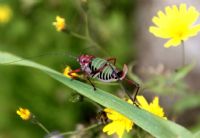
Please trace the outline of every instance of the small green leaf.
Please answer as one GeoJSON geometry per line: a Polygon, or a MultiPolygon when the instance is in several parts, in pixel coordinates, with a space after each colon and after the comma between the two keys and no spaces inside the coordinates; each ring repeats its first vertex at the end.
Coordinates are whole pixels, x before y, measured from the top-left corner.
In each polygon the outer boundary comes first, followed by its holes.
{"type": "Polygon", "coordinates": [[[143,81],[135,74],[132,72],[133,68],[134,67],[136,63],[134,62],[132,62],[132,63],[128,65],[128,76],[133,80],[138,83],[138,84],[143,85],[143,81]]]}
{"type": "Polygon", "coordinates": [[[194,64],[189,64],[177,70],[172,76],[172,81],[174,82],[178,81],[182,79],[194,68],[195,64],[193,63],[194,64]]]}
{"type": "Polygon", "coordinates": [[[176,113],[181,113],[181,112],[191,108],[199,107],[200,105],[200,95],[188,95],[182,99],[178,101],[177,102],[174,107],[174,111],[178,112],[176,113]]]}
{"type": "Polygon", "coordinates": [[[134,123],[156,137],[163,138],[188,138],[192,137],[192,133],[183,127],[173,122],[162,119],[146,111],[140,109],[122,100],[115,96],[110,94],[107,92],[100,89],[97,89],[95,92],[91,86],[76,80],[72,81],[66,77],[62,74],[54,70],[39,64],[26,60],[22,60],[18,57],[11,54],[7,53],[0,52],[0,64],[5,65],[18,65],[32,67],[40,70],[46,73],[53,78],[57,80],[67,86],[76,91],[82,95],[87,97],[96,102],[106,107],[111,108],[116,111],[126,116],[130,119],[134,121],[134,123]],[[19,62],[14,62],[14,61],[18,61],[19,62]]]}

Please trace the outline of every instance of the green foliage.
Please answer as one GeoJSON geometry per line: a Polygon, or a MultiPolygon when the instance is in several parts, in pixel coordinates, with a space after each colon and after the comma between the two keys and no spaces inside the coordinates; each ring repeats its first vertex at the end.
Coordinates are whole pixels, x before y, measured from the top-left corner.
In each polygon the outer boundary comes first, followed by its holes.
{"type": "MultiPolygon", "coordinates": [[[[0,66],[0,137],[30,138],[41,137],[45,135],[43,131],[35,125],[21,121],[16,115],[15,110],[20,106],[29,108],[32,112],[36,114],[43,123],[51,130],[67,131],[74,130],[79,123],[87,126],[95,119],[97,110],[95,105],[90,103],[91,99],[107,107],[111,107],[116,110],[134,120],[136,124],[154,136],[161,137],[190,137],[191,133],[183,127],[168,121],[162,120],[146,112],[131,106],[107,92],[115,93],[120,90],[117,83],[105,83],[94,81],[98,88],[104,89],[104,91],[99,89],[95,94],[87,84],[76,81],[70,81],[58,72],[62,72],[67,63],[74,69],[78,68],[78,63],[65,55],[68,53],[78,56],[86,53],[104,58],[105,57],[117,57],[117,67],[121,67],[124,63],[128,65],[129,61],[133,61],[137,56],[137,52],[133,44],[136,39],[134,29],[136,26],[134,19],[135,9],[137,4],[136,1],[112,0],[88,0],[88,8],[87,12],[88,20],[88,27],[85,21],[85,15],[79,0],[22,0],[18,1],[10,0],[1,0],[0,3],[6,4],[10,5],[13,12],[13,15],[10,22],[6,24],[0,24],[0,51],[7,51],[16,55],[20,55],[28,60],[12,63],[38,68],[71,88],[66,87],[58,82],[45,75],[39,71],[18,67],[0,66]],[[58,14],[66,19],[67,27],[72,31],[85,37],[87,29],[93,43],[83,39],[79,39],[67,33],[57,32],[52,24],[58,14]],[[76,91],[90,99],[76,95],[76,91]],[[99,44],[99,46],[95,46],[94,42],[99,44]],[[41,64],[45,65],[51,68],[40,65],[41,64]],[[36,64],[33,60],[40,64],[36,64]],[[49,68],[57,70],[55,71],[49,68]]],[[[170,75],[161,74],[153,75],[145,80],[131,70],[134,65],[129,65],[129,70],[128,77],[140,84],[141,87],[140,92],[150,92],[157,95],[173,97],[175,95],[180,97],[175,105],[169,108],[169,112],[173,112],[178,115],[184,112],[188,109],[199,107],[199,95],[194,94],[184,79],[193,68],[193,64],[183,67],[176,71],[170,71],[170,75]]],[[[1,65],[16,60],[19,58],[7,53],[1,53],[0,58],[1,65]]],[[[198,126],[198,122],[191,127],[198,126]]],[[[199,137],[197,132],[196,137],[199,137]]]]}
{"type": "MultiPolygon", "coordinates": [[[[0,25],[0,50],[10,52],[42,63],[62,72],[66,64],[71,66],[74,68],[78,67],[76,61],[69,58],[63,53],[69,53],[76,56],[82,54],[82,50],[86,48],[85,53],[96,55],[103,57],[117,57],[119,64],[124,63],[130,60],[131,55],[124,57],[123,55],[130,52],[132,37],[123,37],[128,34],[132,34],[132,30],[129,30],[131,23],[131,19],[133,8],[135,1],[130,1],[124,2],[123,0],[117,1],[103,0],[105,1],[90,1],[88,7],[89,27],[92,37],[100,43],[110,54],[108,55],[103,54],[98,48],[88,48],[92,46],[88,42],[73,37],[68,34],[61,33],[57,33],[52,23],[57,15],[59,15],[66,18],[67,26],[73,31],[81,34],[85,34],[85,25],[83,13],[79,0],[22,0],[18,1],[12,0],[1,0],[0,4],[9,4],[13,12],[13,16],[8,24],[0,25]],[[116,39],[118,40],[120,45],[116,45],[116,39]],[[112,52],[115,49],[116,53],[112,52]]],[[[96,109],[87,102],[70,103],[71,95],[74,91],[63,86],[39,72],[32,70],[25,70],[20,68],[0,67],[0,85],[1,83],[0,92],[0,137],[31,138],[40,137],[44,137],[44,132],[37,127],[23,122],[16,117],[15,111],[20,105],[31,109],[41,119],[43,123],[47,125],[49,129],[54,130],[67,131],[75,129],[76,124],[81,123],[90,123],[90,120],[94,119],[96,115],[96,109]],[[91,112],[85,112],[86,110],[91,112]]]]}
{"type": "Polygon", "coordinates": [[[191,109],[196,107],[196,108],[200,106],[200,95],[189,95],[189,94],[183,98],[176,103],[174,109],[176,113],[181,113],[187,110],[187,109],[191,109]]]}
{"type": "MultiPolygon", "coordinates": [[[[149,80],[143,81],[136,75],[131,72],[129,72],[129,77],[139,83],[143,89],[149,90],[156,93],[165,94],[173,93],[183,94],[187,93],[188,90],[187,85],[184,81],[183,78],[190,73],[194,66],[194,64],[190,64],[181,68],[174,72],[170,72],[169,75],[162,74],[152,75],[149,80]]],[[[130,65],[130,70],[132,70],[132,66],[134,65],[130,65]]]]}

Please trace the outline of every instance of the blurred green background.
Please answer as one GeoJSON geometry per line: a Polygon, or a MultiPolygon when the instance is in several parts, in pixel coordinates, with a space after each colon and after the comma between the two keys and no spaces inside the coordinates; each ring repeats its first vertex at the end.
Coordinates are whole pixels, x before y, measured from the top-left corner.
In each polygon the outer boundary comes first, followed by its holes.
{"type": "MultiPolygon", "coordinates": [[[[113,0],[88,0],[88,7],[89,27],[92,38],[99,43],[109,54],[105,54],[100,50],[96,48],[88,48],[91,44],[61,32],[57,32],[52,23],[57,15],[65,18],[68,27],[73,31],[84,35],[85,24],[80,0],[0,0],[0,7],[4,5],[9,6],[12,13],[9,22],[0,22],[0,50],[13,53],[22,57],[27,58],[48,66],[62,73],[66,65],[69,65],[73,68],[78,68],[79,66],[77,62],[64,55],[64,53],[70,53],[77,56],[84,53],[81,51],[86,48],[85,53],[102,57],[116,57],[118,65],[121,67],[125,63],[134,59],[135,51],[132,46],[134,41],[132,39],[134,35],[133,21],[133,17],[135,6],[135,1],[113,0]]],[[[12,66],[0,66],[0,138],[35,138],[44,137],[45,133],[39,127],[28,122],[22,121],[16,114],[17,107],[24,107],[30,109],[49,130],[68,131],[75,130],[77,124],[83,124],[87,125],[94,121],[96,114],[96,107],[88,101],[74,103],[69,100],[73,91],[44,74],[34,69],[12,66]]],[[[113,89],[109,87],[107,89],[113,89]]]]}
{"type": "MultiPolygon", "coordinates": [[[[58,32],[52,24],[54,22],[57,15],[65,18],[68,29],[79,34],[85,35],[85,25],[84,10],[80,4],[86,0],[0,0],[0,51],[9,52],[52,68],[62,73],[66,65],[70,65],[74,69],[78,68],[79,64],[74,60],[68,57],[67,53],[77,56],[81,54],[86,54],[95,55],[103,58],[110,57],[117,57],[117,67],[122,68],[123,64],[128,64],[133,62],[135,66],[137,59],[137,49],[135,45],[137,37],[136,32],[138,26],[135,20],[139,1],[111,0],[88,0],[88,8],[87,13],[89,20],[89,29],[91,37],[100,44],[101,48],[96,47],[86,41],[81,40],[66,33],[58,32]],[[7,21],[2,21],[5,13],[5,4],[10,15],[7,21]]],[[[14,66],[0,66],[0,138],[39,138],[45,136],[45,132],[37,126],[29,122],[23,121],[16,115],[16,108],[23,107],[30,109],[47,128],[51,131],[58,131],[62,132],[75,130],[78,124],[82,124],[88,126],[97,122],[96,117],[98,111],[96,106],[89,100],[85,98],[83,102],[72,102],[72,96],[75,92],[61,84],[39,71],[29,68],[14,66]]],[[[177,71],[172,70],[161,67],[153,67],[153,74],[151,69],[145,68],[144,72],[138,68],[137,76],[130,71],[128,76],[141,84],[141,94],[144,94],[150,102],[155,94],[160,96],[160,105],[165,108],[166,115],[169,119],[177,122],[193,131],[200,130],[200,124],[199,111],[200,101],[199,90],[193,90],[184,79],[194,66],[190,65],[177,71]]],[[[118,85],[114,85],[96,84],[96,86],[122,97],[121,90],[118,85]]],[[[88,133],[83,137],[100,137],[102,130],[98,129],[92,133],[88,133]]],[[[137,69],[138,63],[134,69],[137,69]]]]}

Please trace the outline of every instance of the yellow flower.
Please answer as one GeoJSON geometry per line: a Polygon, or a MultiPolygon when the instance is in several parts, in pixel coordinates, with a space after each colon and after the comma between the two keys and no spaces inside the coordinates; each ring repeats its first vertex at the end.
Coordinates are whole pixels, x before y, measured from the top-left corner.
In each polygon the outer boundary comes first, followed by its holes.
{"type": "Polygon", "coordinates": [[[152,113],[153,114],[165,119],[167,119],[164,114],[163,108],[161,107],[160,107],[159,103],[159,99],[158,97],[154,97],[153,101],[149,104],[148,103],[144,97],[142,96],[137,96],[137,100],[139,104],[139,107],[143,109],[152,113]]]}
{"type": "Polygon", "coordinates": [[[4,24],[10,21],[12,15],[12,11],[10,7],[7,5],[0,5],[0,23],[4,24]]]}
{"type": "Polygon", "coordinates": [[[66,27],[65,19],[59,16],[56,16],[56,22],[53,22],[53,25],[56,27],[57,31],[60,31],[58,32],[63,31],[67,28],[66,27]]]}
{"type": "Polygon", "coordinates": [[[23,120],[28,120],[32,117],[31,112],[27,109],[23,108],[19,108],[16,112],[23,120]]]}
{"type": "Polygon", "coordinates": [[[200,24],[196,25],[193,25],[197,20],[199,16],[199,12],[194,8],[196,7],[190,6],[187,10],[187,8],[186,4],[182,4],[184,3],[180,4],[179,9],[178,7],[174,5],[170,7],[169,6],[165,7],[165,12],[164,14],[161,10],[157,12],[158,16],[154,16],[152,19],[152,21],[155,25],[156,26],[151,26],[149,27],[149,31],[157,37],[163,38],[168,40],[164,45],[164,47],[168,48],[172,46],[178,46],[181,42],[182,41],[186,40],[190,37],[197,35],[197,34],[200,30],[200,24]]]}
{"type": "Polygon", "coordinates": [[[80,77],[77,73],[73,73],[70,75],[72,75],[71,77],[68,73],[72,71],[71,67],[70,66],[66,66],[65,70],[64,68],[64,73],[63,73],[66,77],[70,78],[76,77],[80,77]],[[72,76],[73,76],[74,77],[72,77],[72,76]]]}
{"type": "MultiPolygon", "coordinates": [[[[117,134],[119,138],[121,138],[123,135],[125,131],[129,132],[134,124],[134,122],[123,115],[111,109],[107,108],[105,108],[104,111],[106,114],[109,120],[111,120],[111,122],[105,126],[104,125],[103,131],[109,135],[111,135],[115,133],[117,134]]],[[[163,108],[159,106],[159,98],[157,97],[154,98],[153,102],[149,104],[143,96],[137,96],[137,99],[139,107],[156,115],[162,118],[167,119],[164,115],[164,113],[163,108]]],[[[128,103],[133,104],[133,103],[129,98],[128,103]]]]}
{"type": "MultiPolygon", "coordinates": [[[[111,109],[107,108],[105,108],[104,111],[104,113],[105,111],[108,118],[109,119],[113,121],[108,124],[103,128],[103,132],[105,132],[109,135],[111,135],[115,133],[120,137],[118,138],[121,138],[123,136],[124,132],[125,131],[129,132],[132,128],[133,124],[133,121],[129,119],[123,115],[122,115],[119,113],[111,109]]],[[[133,104],[131,100],[128,100],[128,103],[133,104]]]]}

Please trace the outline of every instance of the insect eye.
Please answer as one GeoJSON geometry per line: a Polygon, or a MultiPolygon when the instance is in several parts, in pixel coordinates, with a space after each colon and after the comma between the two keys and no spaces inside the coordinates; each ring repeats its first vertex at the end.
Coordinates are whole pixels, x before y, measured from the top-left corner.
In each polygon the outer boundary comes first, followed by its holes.
{"type": "Polygon", "coordinates": [[[86,62],[83,58],[82,62],[85,63],[86,62]]]}

